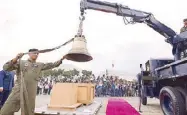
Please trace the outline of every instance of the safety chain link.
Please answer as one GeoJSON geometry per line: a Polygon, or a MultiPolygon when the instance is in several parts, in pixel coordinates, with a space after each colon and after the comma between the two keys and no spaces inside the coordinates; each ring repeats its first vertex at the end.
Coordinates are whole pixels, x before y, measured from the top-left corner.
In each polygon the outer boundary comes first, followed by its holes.
{"type": "Polygon", "coordinates": [[[79,18],[80,21],[78,30],[77,35],[78,36],[82,36],[83,30],[83,22],[85,19],[85,18],[84,14],[81,14],[79,18]]]}

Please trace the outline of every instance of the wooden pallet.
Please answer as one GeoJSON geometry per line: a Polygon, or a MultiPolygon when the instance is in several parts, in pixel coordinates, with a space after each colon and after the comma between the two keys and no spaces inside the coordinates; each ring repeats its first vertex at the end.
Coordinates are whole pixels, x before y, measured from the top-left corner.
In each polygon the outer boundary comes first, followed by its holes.
{"type": "Polygon", "coordinates": [[[83,104],[81,103],[76,103],[76,104],[69,106],[65,106],[53,105],[49,105],[48,108],[50,110],[59,110],[59,111],[63,110],[70,111],[74,111],[83,104]]]}
{"type": "Polygon", "coordinates": [[[83,104],[85,106],[87,106],[93,103],[94,102],[88,102],[83,104]]]}
{"type": "Polygon", "coordinates": [[[79,107],[74,111],[60,110],[52,110],[50,109],[46,106],[45,106],[38,108],[35,109],[35,114],[33,115],[96,115],[98,112],[102,104],[103,103],[94,101],[93,103],[87,106],[83,106],[79,107]],[[89,112],[84,112],[85,109],[92,110],[89,112]]]}

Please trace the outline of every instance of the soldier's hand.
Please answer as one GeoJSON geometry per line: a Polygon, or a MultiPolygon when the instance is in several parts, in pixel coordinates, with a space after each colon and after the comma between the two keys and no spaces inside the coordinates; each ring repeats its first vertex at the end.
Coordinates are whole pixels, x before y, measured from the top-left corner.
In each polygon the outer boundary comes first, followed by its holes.
{"type": "Polygon", "coordinates": [[[62,60],[67,59],[65,54],[61,59],[62,60]]]}
{"type": "Polygon", "coordinates": [[[23,58],[21,57],[25,54],[23,53],[19,53],[18,55],[17,53],[16,59],[18,59],[23,58]]]}
{"type": "Polygon", "coordinates": [[[3,92],[3,87],[0,87],[0,92],[3,92]]]}

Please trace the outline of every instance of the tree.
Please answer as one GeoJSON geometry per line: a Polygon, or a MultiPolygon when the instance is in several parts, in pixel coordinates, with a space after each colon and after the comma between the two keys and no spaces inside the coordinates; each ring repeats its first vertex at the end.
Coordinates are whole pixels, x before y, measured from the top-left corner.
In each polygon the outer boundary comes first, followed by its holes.
{"type": "Polygon", "coordinates": [[[69,71],[65,71],[63,72],[63,76],[67,77],[71,77],[72,73],[70,69],[69,71]]]}
{"type": "Polygon", "coordinates": [[[70,72],[72,72],[72,76],[78,76],[79,75],[79,71],[75,69],[74,69],[70,72]]]}
{"type": "MultiPolygon", "coordinates": [[[[43,75],[46,76],[50,76],[54,78],[56,78],[60,76],[64,76],[66,80],[67,79],[71,79],[75,76],[79,76],[80,72],[79,71],[75,69],[66,71],[63,69],[54,69],[52,70],[53,69],[49,70],[43,71],[43,75]]],[[[83,70],[82,73],[84,77],[88,78],[92,75],[92,71],[83,70]]]]}
{"type": "Polygon", "coordinates": [[[62,70],[63,69],[58,69],[57,71],[58,75],[63,75],[64,71],[64,69],[62,70]]]}
{"type": "Polygon", "coordinates": [[[51,69],[49,70],[47,70],[43,71],[43,76],[52,76],[53,70],[51,69]]]}
{"type": "Polygon", "coordinates": [[[92,71],[82,70],[82,72],[83,76],[88,77],[90,77],[92,75],[92,71]]]}

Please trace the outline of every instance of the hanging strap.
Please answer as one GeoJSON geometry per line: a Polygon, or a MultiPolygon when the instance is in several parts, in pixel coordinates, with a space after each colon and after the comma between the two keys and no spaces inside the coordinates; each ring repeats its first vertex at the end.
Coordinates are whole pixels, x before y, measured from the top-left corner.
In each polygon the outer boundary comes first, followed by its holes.
{"type": "Polygon", "coordinates": [[[23,76],[23,71],[21,69],[21,57],[19,60],[20,65],[19,63],[20,67],[19,65],[20,75],[21,78],[20,79],[21,84],[20,85],[20,103],[21,111],[21,115],[26,115],[26,113],[29,115],[33,115],[31,109],[29,105],[28,93],[26,87],[23,76]],[[26,111],[25,109],[26,107],[26,111]]]}
{"type": "MultiPolygon", "coordinates": [[[[32,52],[35,53],[35,52],[38,53],[44,53],[53,51],[58,49],[62,47],[63,46],[67,45],[68,44],[74,40],[74,38],[71,39],[64,43],[56,47],[49,49],[45,49],[37,51],[32,52]]],[[[25,53],[24,54],[24,55],[29,53],[31,52],[27,52],[25,53]]]]}

